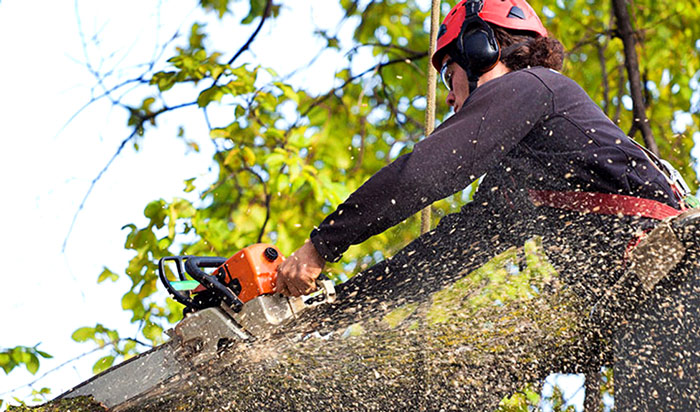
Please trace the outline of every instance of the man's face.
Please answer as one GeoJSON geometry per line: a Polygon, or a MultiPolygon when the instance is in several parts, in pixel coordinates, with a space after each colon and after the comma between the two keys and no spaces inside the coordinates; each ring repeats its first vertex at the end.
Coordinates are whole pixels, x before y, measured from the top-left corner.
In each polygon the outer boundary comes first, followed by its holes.
{"type": "Polygon", "coordinates": [[[458,112],[466,100],[469,95],[469,85],[466,72],[447,54],[443,59],[441,73],[443,81],[448,89],[449,91],[446,102],[449,106],[453,108],[454,112],[458,112]]]}

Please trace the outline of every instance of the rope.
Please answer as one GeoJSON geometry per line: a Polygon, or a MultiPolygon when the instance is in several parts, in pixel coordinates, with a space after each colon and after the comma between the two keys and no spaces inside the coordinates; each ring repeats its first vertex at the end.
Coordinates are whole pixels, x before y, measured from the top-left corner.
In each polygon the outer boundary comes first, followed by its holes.
{"type": "MultiPolygon", "coordinates": [[[[428,65],[427,88],[426,99],[427,101],[424,128],[426,137],[430,135],[434,130],[435,118],[436,96],[437,72],[431,67],[430,60],[435,51],[437,33],[439,25],[440,13],[440,0],[432,0],[431,13],[430,39],[428,65]]],[[[421,211],[421,234],[428,232],[431,227],[431,206],[429,205],[421,211]]]]}

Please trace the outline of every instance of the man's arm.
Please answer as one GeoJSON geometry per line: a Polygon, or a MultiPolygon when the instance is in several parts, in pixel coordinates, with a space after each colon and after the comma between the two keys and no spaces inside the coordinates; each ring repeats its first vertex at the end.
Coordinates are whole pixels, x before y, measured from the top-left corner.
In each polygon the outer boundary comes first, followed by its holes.
{"type": "Polygon", "coordinates": [[[308,269],[319,265],[313,261],[318,257],[330,262],[337,261],[349,246],[356,244],[397,224],[429,204],[461,190],[496,164],[527,135],[543,117],[552,112],[552,93],[536,76],[520,70],[491,81],[479,87],[467,100],[461,110],[442,124],[428,137],[417,144],[412,152],[401,156],[371,177],[317,227],[311,233],[310,240],[305,243],[297,257],[313,255],[313,259],[294,263],[300,270],[293,269],[292,263],[279,267],[278,276],[282,283],[307,284],[306,288],[297,285],[297,291],[314,289],[313,279],[320,273],[320,269],[308,269]],[[309,246],[313,246],[316,256],[308,250],[309,246]]]}
{"type": "Polygon", "coordinates": [[[311,234],[311,239],[319,254],[327,261],[336,261],[350,245],[359,243],[397,224],[433,202],[448,196],[464,188],[495,165],[529,133],[541,119],[553,110],[552,93],[537,77],[525,71],[518,71],[489,82],[481,86],[470,96],[461,110],[442,124],[427,138],[417,144],[412,152],[402,156],[375,174],[332,213],[311,234]]]}

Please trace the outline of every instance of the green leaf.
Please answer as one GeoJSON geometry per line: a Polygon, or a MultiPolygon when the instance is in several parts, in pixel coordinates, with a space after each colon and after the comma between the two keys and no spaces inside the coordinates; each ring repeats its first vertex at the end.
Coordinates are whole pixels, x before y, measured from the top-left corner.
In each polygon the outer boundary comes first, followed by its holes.
{"type": "Polygon", "coordinates": [[[160,199],[159,200],[153,201],[148,204],[144,210],[144,215],[152,221],[155,226],[159,227],[163,226],[166,215],[166,204],[164,200],[160,199]]]}
{"type": "Polygon", "coordinates": [[[243,158],[247,165],[251,166],[255,164],[256,160],[256,158],[255,154],[252,149],[248,147],[244,147],[242,151],[243,158]]]}
{"type": "Polygon", "coordinates": [[[297,103],[301,102],[300,101],[300,97],[298,93],[294,91],[294,89],[290,86],[284,83],[278,82],[274,83],[274,85],[278,87],[283,93],[283,95],[297,103]]]}
{"type": "Polygon", "coordinates": [[[195,186],[193,183],[196,178],[191,178],[186,180],[185,181],[185,187],[184,191],[187,193],[189,193],[195,190],[196,187],[195,186]]]}
{"type": "Polygon", "coordinates": [[[205,107],[213,101],[220,101],[223,95],[221,88],[217,86],[214,86],[209,88],[202,91],[198,96],[197,103],[199,107],[205,107]]]}
{"type": "Polygon", "coordinates": [[[248,24],[252,23],[255,18],[260,16],[262,13],[266,4],[266,0],[250,0],[250,11],[248,15],[240,22],[243,24],[248,24]]]}
{"type": "Polygon", "coordinates": [[[211,11],[215,11],[220,19],[223,17],[225,13],[229,12],[228,6],[229,0],[200,0],[200,5],[206,10],[211,11]]]}
{"type": "Polygon", "coordinates": [[[27,369],[30,373],[34,375],[38,371],[39,367],[39,360],[38,358],[35,354],[31,353],[29,359],[25,364],[27,369]]]}
{"type": "Polygon", "coordinates": [[[104,267],[103,271],[99,276],[97,282],[98,284],[108,279],[114,282],[118,280],[119,276],[115,273],[108,269],[108,268],[104,267]]]}
{"type": "Polygon", "coordinates": [[[184,308],[182,304],[169,297],[166,300],[166,304],[168,312],[167,318],[168,322],[172,324],[177,322],[181,320],[183,315],[182,313],[184,308]]]}
{"type": "Polygon", "coordinates": [[[6,374],[10,374],[9,373],[16,365],[16,363],[12,361],[12,360],[9,354],[5,352],[1,352],[0,355],[0,367],[2,367],[6,374]]]}
{"type": "MultiPolygon", "coordinates": [[[[190,33],[189,40],[189,44],[191,49],[198,49],[202,48],[202,43],[206,36],[203,30],[205,26],[199,23],[194,23],[191,28],[190,33]]],[[[226,1],[222,0],[220,1],[226,1]]]]}
{"type": "Polygon", "coordinates": [[[140,300],[136,294],[134,292],[130,291],[123,296],[121,303],[124,310],[132,310],[136,307],[140,305],[140,300]]]}
{"type": "Polygon", "coordinates": [[[95,328],[89,327],[82,327],[73,332],[71,336],[74,341],[78,342],[82,342],[86,341],[90,339],[94,339],[95,332],[95,328]]]}
{"type": "Polygon", "coordinates": [[[107,336],[111,342],[118,342],[119,338],[119,335],[117,331],[113,330],[108,330],[104,332],[108,335],[107,336]]]}
{"type": "Polygon", "coordinates": [[[156,324],[149,322],[148,321],[143,330],[143,335],[148,339],[154,342],[160,341],[162,337],[163,328],[156,324]]]}
{"type": "Polygon", "coordinates": [[[156,84],[160,92],[164,92],[171,89],[175,85],[177,81],[176,72],[160,72],[155,74],[151,80],[151,84],[156,84]]]}
{"type": "Polygon", "coordinates": [[[94,364],[93,369],[93,374],[97,374],[107,369],[113,365],[115,359],[115,355],[108,355],[101,358],[94,364]]]}
{"type": "Polygon", "coordinates": [[[327,47],[330,48],[336,49],[340,49],[339,41],[336,37],[332,37],[327,39],[327,47]]]}
{"type": "MultiPolygon", "coordinates": [[[[126,355],[129,354],[134,351],[134,350],[136,346],[136,342],[130,340],[125,343],[123,348],[122,353],[126,355]]],[[[130,358],[128,357],[130,356],[125,356],[126,359],[130,358]]]]}

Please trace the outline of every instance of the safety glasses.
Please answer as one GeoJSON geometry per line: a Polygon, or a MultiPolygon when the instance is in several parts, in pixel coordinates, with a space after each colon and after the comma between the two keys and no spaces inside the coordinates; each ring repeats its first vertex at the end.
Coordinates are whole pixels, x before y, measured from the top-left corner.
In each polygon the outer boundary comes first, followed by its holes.
{"type": "Polygon", "coordinates": [[[445,86],[448,90],[448,91],[452,91],[452,82],[453,70],[449,67],[454,61],[449,57],[445,62],[441,68],[440,73],[442,81],[445,86]]]}

